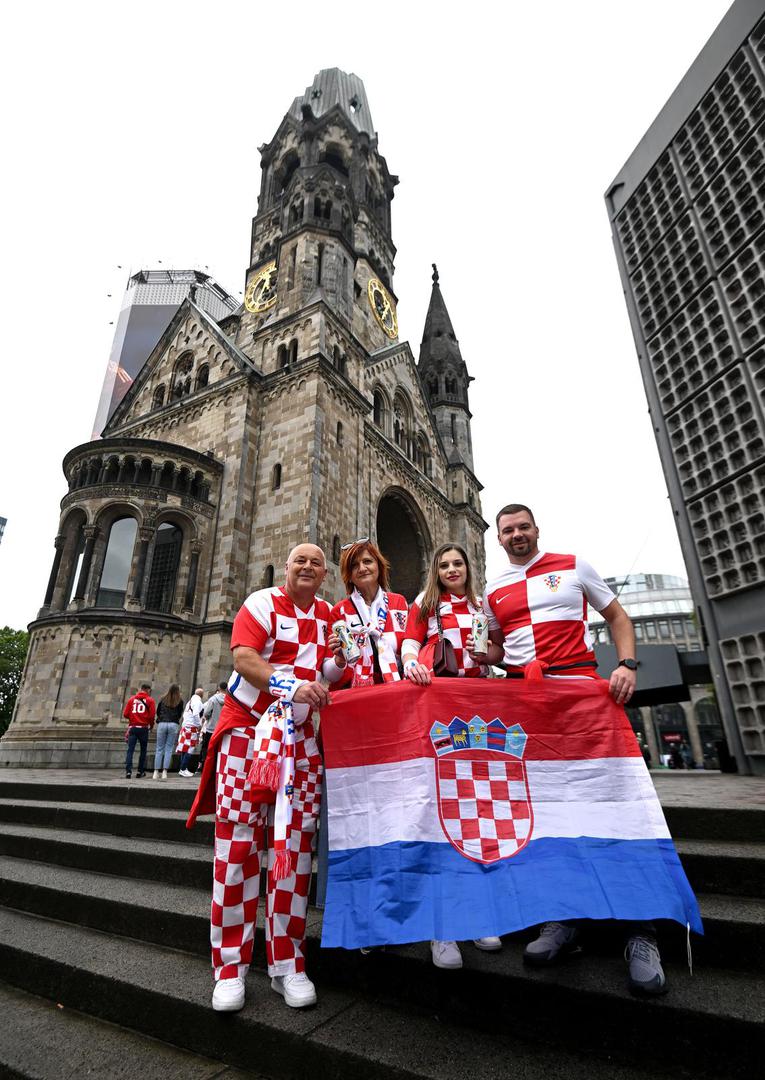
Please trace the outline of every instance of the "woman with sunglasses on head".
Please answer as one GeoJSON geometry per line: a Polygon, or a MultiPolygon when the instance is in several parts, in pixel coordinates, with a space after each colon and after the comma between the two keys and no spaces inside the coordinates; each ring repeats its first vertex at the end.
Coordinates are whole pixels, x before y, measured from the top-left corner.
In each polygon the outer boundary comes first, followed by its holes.
{"type": "MultiPolygon", "coordinates": [[[[474,592],[472,572],[466,551],[460,545],[450,542],[440,546],[434,553],[424,590],[418,596],[411,607],[402,649],[404,676],[419,685],[429,685],[433,676],[432,671],[418,660],[422,647],[435,645],[442,636],[452,644],[457,664],[457,677],[481,677],[487,673],[486,668],[476,663],[468,651],[468,637],[472,635],[473,616],[482,614],[481,600],[474,592]]],[[[457,941],[431,941],[432,962],[439,968],[454,969],[462,968],[462,958],[457,941]]],[[[499,937],[492,936],[473,940],[476,947],[484,951],[496,951],[502,947],[499,937]]]]}
{"type": "MultiPolygon", "coordinates": [[[[407,623],[408,605],[404,596],[391,592],[389,582],[390,564],[375,543],[368,538],[362,538],[342,548],[340,568],[341,574],[348,596],[333,607],[331,614],[331,625],[343,620],[360,650],[360,658],[348,664],[349,670],[344,683],[353,687],[392,682],[400,680],[398,661],[407,623]]],[[[334,633],[329,640],[330,648],[338,648],[339,642],[334,633]]]]}

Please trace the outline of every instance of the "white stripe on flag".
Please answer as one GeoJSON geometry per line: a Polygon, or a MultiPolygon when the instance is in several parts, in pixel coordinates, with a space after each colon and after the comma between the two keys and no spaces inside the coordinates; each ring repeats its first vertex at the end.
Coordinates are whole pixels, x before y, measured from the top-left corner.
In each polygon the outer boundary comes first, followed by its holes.
{"type": "MultiPolygon", "coordinates": [[[[530,761],[526,763],[534,817],[532,838],[585,836],[620,839],[656,839],[670,836],[651,778],[641,757],[561,761],[530,761]]],[[[327,770],[329,841],[330,850],[349,850],[406,841],[448,843],[434,807],[437,798],[434,763],[432,757],[377,765],[327,770]]]]}

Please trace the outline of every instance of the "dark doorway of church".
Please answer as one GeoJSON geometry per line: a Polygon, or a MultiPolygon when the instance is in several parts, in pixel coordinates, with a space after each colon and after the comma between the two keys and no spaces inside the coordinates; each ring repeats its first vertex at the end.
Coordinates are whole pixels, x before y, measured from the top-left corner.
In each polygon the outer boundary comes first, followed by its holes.
{"type": "Polygon", "coordinates": [[[430,554],[430,542],[424,525],[413,503],[403,491],[389,489],[380,500],[377,513],[377,544],[391,563],[391,590],[400,593],[411,603],[423,586],[427,564],[430,554]]]}

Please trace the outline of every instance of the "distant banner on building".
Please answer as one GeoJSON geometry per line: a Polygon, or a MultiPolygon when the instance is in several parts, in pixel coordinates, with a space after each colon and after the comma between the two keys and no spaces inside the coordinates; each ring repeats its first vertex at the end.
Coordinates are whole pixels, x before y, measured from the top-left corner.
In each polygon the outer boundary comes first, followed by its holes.
{"type": "Polygon", "coordinates": [[[703,933],[697,904],[672,842],[655,790],[624,710],[613,703],[605,683],[585,680],[530,682],[442,679],[425,688],[406,683],[337,692],[321,716],[329,828],[329,875],[322,945],[350,948],[425,940],[462,940],[512,932],[544,921],[578,918],[643,920],[666,917],[703,933]]]}

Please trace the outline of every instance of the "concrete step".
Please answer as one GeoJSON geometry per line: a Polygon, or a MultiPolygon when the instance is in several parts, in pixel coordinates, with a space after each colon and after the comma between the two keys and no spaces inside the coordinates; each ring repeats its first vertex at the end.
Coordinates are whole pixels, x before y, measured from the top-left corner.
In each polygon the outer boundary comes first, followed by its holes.
{"type": "Polygon", "coordinates": [[[21,823],[46,826],[64,831],[73,830],[89,830],[117,837],[140,837],[191,844],[212,844],[214,829],[212,818],[201,819],[192,831],[185,828],[188,810],[150,808],[142,805],[105,805],[71,802],[61,803],[51,800],[24,800],[16,802],[10,799],[0,798],[0,822],[21,823]]]}
{"type": "Polygon", "coordinates": [[[269,1080],[263,1074],[226,1067],[219,1061],[196,1055],[117,1025],[96,1019],[57,1003],[0,983],[0,1075],[6,1080],[70,1080],[91,1077],[101,1080],[118,1077],[140,1080],[269,1080]]]}
{"type": "Polygon", "coordinates": [[[108,805],[140,806],[167,809],[188,810],[193,800],[197,787],[197,780],[179,777],[177,773],[171,773],[166,781],[152,781],[152,770],[142,779],[125,780],[123,773],[94,772],[94,781],[90,783],[69,782],[57,779],[55,773],[47,780],[7,780],[0,771],[0,799],[8,799],[13,801],[32,800],[85,803],[108,805]],[[96,779],[105,776],[110,779],[96,779]]]}
{"type": "Polygon", "coordinates": [[[684,839],[676,841],[676,847],[687,876],[695,891],[759,898],[765,898],[765,841],[762,836],[759,842],[735,842],[715,840],[694,840],[684,839]]]}
{"type": "MultiPolygon", "coordinates": [[[[645,1069],[635,1063],[621,1064],[611,1058],[602,1044],[599,1019],[592,1015],[589,1035],[598,1045],[584,1053],[537,1044],[518,1037],[523,1030],[513,1012],[508,1013],[501,1003],[490,1004],[494,1017],[491,1034],[471,1029],[439,1014],[441,993],[420,1012],[402,1012],[344,991],[321,988],[318,1006],[300,1011],[287,1008],[262,972],[252,970],[247,979],[248,1001],[241,1014],[215,1014],[210,1007],[211,978],[208,962],[185,953],[111,937],[98,932],[0,909],[0,959],[5,982],[106,1021],[128,1024],[137,1031],[236,1068],[255,1068],[275,1080],[465,1080],[467,1070],[480,1080],[640,1080],[669,1080],[670,1075],[691,1077],[689,1070],[645,1069]]],[[[460,1001],[461,1020],[473,1018],[475,999],[460,1001]]],[[[740,1054],[734,1054],[736,1071],[727,1074],[743,1078],[754,1074],[741,1070],[740,1054]]],[[[450,973],[435,972],[447,982],[450,973]]],[[[652,1022],[654,1011],[642,1016],[652,1022]]]]}
{"type": "MultiPolygon", "coordinates": [[[[177,882],[143,881],[137,874],[121,877],[44,864],[24,858],[0,856],[0,905],[197,953],[206,957],[209,952],[210,858],[207,852],[198,876],[203,879],[194,888],[183,873],[177,882]]],[[[700,904],[706,930],[705,937],[693,936],[694,965],[748,971],[765,970],[765,902],[724,896],[700,896],[700,904]]],[[[584,935],[586,950],[596,955],[618,955],[623,947],[623,933],[618,924],[599,924],[584,935]]],[[[661,948],[665,959],[682,967],[686,958],[686,937],[676,924],[668,922],[660,925],[661,948]]],[[[311,908],[307,946],[310,963],[323,965],[327,954],[320,951],[322,912],[311,908]]],[[[255,963],[265,966],[262,908],[260,904],[255,963]]],[[[507,936],[508,946],[518,952],[534,932],[526,931],[507,936]]],[[[332,982],[342,981],[344,970],[327,972],[332,982]]]]}
{"type": "MultiPolygon", "coordinates": [[[[167,781],[152,781],[150,771],[146,778],[126,780],[120,772],[113,772],[95,771],[93,783],[65,782],[54,775],[44,781],[37,779],[4,779],[0,772],[0,800],[21,801],[53,801],[58,804],[77,803],[167,809],[188,812],[199,782],[196,778],[186,779],[172,773],[167,781]]],[[[762,842],[765,835],[765,805],[748,807],[704,805],[693,799],[690,805],[662,805],[673,836],[679,838],[744,842],[762,842]]],[[[672,797],[671,782],[660,775],[656,785],[659,796],[672,797]]],[[[704,797],[703,785],[699,790],[699,799],[704,797]]]]}
{"type": "MultiPolygon", "coordinates": [[[[23,841],[10,830],[24,828],[37,829],[36,840],[38,854],[30,854],[32,858],[82,866],[106,872],[121,872],[112,851],[120,846],[122,838],[176,844],[189,848],[207,845],[208,852],[212,847],[214,828],[212,818],[201,819],[192,831],[185,828],[186,810],[149,808],[141,805],[103,805],[84,803],[60,803],[50,800],[28,799],[17,801],[0,798],[0,852],[16,855],[23,854],[23,841]],[[77,852],[78,862],[68,861],[70,852],[68,838],[75,833],[82,834],[90,831],[113,838],[109,850],[102,845],[89,854],[77,852]],[[50,836],[39,832],[41,828],[50,830],[62,842],[58,857],[54,854],[50,836]],[[101,865],[95,865],[96,854],[102,861],[101,865]]],[[[676,846],[692,887],[698,892],[765,898],[765,843],[679,839],[676,846]]],[[[158,865],[152,867],[143,859],[136,863],[136,872],[153,879],[182,881],[175,868],[166,872],[175,876],[161,878],[166,869],[158,865]]]]}
{"type": "Polygon", "coordinates": [[[136,839],[122,836],[118,839],[108,834],[0,822],[0,854],[49,864],[119,876],[127,875],[138,879],[198,887],[205,890],[210,888],[212,872],[212,846],[145,839],[136,839]]]}

